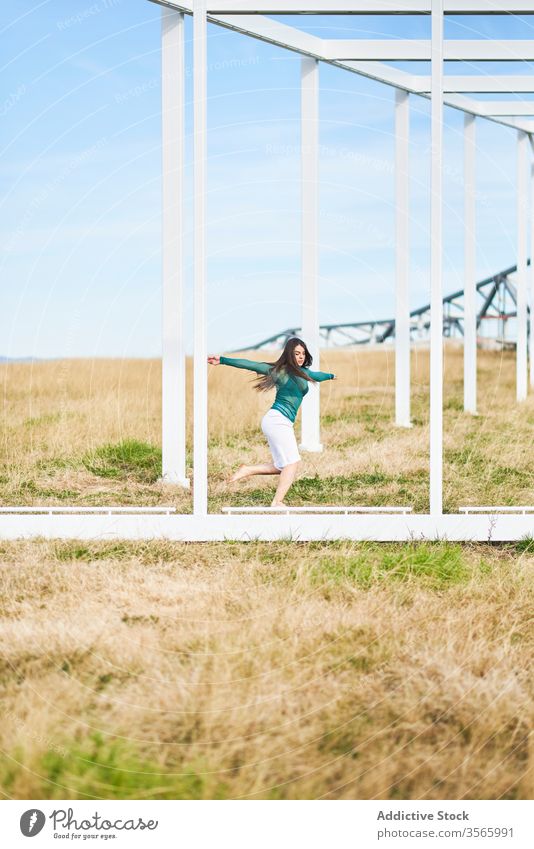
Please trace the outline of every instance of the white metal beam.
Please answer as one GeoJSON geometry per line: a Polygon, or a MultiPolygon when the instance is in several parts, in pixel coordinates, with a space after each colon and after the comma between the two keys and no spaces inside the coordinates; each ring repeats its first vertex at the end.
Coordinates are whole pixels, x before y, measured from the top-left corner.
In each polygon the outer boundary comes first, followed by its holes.
{"type": "MultiPolygon", "coordinates": [[[[319,60],[305,56],[301,60],[301,202],[302,206],[301,257],[301,275],[302,333],[305,341],[313,357],[314,368],[319,369],[320,345],[318,293],[318,163],[319,139],[319,60]]],[[[315,452],[322,451],[320,432],[320,397],[319,386],[310,385],[308,393],[303,402],[301,418],[301,450],[315,452]]]]}
{"type": "MultiPolygon", "coordinates": [[[[510,93],[514,94],[527,93],[534,93],[534,75],[488,74],[459,75],[447,74],[444,78],[444,93],[490,93],[501,94],[510,93]]],[[[431,78],[427,75],[413,75],[411,79],[415,93],[430,93],[431,87],[431,78]]],[[[485,101],[480,103],[481,108],[486,106],[491,102],[485,101]]]]}
{"type": "Polygon", "coordinates": [[[162,478],[164,482],[184,486],[190,485],[186,475],[186,421],[185,350],[183,336],[183,205],[184,183],[183,163],[184,153],[184,13],[162,7],[161,33],[162,47],[162,295],[162,478]]]}
{"type": "MultiPolygon", "coordinates": [[[[534,132],[534,122],[530,121],[512,118],[509,118],[504,121],[498,117],[494,118],[493,116],[479,116],[484,118],[486,117],[490,120],[508,127],[520,130],[528,134],[534,132]]],[[[470,114],[476,114],[475,112],[470,114]]]]}
{"type": "Polygon", "coordinates": [[[38,537],[48,539],[164,539],[182,541],[273,540],[339,540],[414,541],[412,539],[474,541],[510,541],[519,540],[534,532],[534,519],[532,515],[512,515],[488,512],[487,514],[471,515],[450,514],[434,516],[416,514],[396,515],[331,515],[327,514],[307,515],[230,515],[222,514],[199,517],[192,515],[120,515],[110,516],[88,515],[0,515],[0,539],[16,539],[38,537]]]}
{"type": "Polygon", "coordinates": [[[467,113],[464,118],[464,411],[475,415],[477,411],[477,332],[476,299],[476,177],[475,171],[476,161],[476,117],[467,113]]]}
{"type": "Polygon", "coordinates": [[[397,89],[395,107],[395,197],[396,219],[396,310],[395,333],[395,421],[397,426],[410,428],[410,321],[409,298],[409,263],[410,255],[409,232],[409,188],[410,184],[409,173],[409,122],[410,114],[409,93],[397,89]]]}
{"type": "Polygon", "coordinates": [[[207,321],[206,298],[206,221],[207,161],[207,31],[206,0],[195,0],[193,21],[193,137],[194,227],[194,452],[193,471],[194,475],[193,498],[194,515],[203,517],[207,514],[207,454],[208,450],[207,403],[207,321]]]}
{"type": "MultiPolygon", "coordinates": [[[[490,118],[491,120],[516,129],[522,129],[526,132],[533,122],[522,118],[511,117],[517,112],[510,111],[510,117],[503,117],[499,115],[499,109],[494,114],[493,107],[498,102],[486,101],[477,101],[468,97],[463,94],[450,94],[443,100],[447,105],[461,110],[465,113],[484,118],[490,118]]],[[[527,105],[525,114],[527,114],[529,109],[530,104],[526,101],[527,105]]]]}
{"type": "MultiPolygon", "coordinates": [[[[394,67],[385,63],[374,61],[357,61],[353,60],[339,61],[332,61],[332,64],[343,69],[355,71],[379,82],[385,82],[408,91],[413,92],[420,86],[422,80],[426,80],[426,77],[422,77],[394,67]]],[[[427,90],[430,92],[430,85],[427,90]]]]}
{"type": "MultiPolygon", "coordinates": [[[[428,96],[430,89],[430,77],[409,74],[376,61],[360,62],[327,59],[324,54],[322,39],[262,15],[226,15],[210,14],[207,19],[213,23],[285,49],[326,61],[336,66],[384,83],[393,85],[423,96],[428,96]]],[[[534,126],[525,119],[504,118],[493,118],[485,113],[485,108],[472,101],[469,109],[473,114],[482,115],[500,124],[529,132],[534,131],[534,126]]],[[[150,0],[152,2],[182,10],[187,13],[192,13],[192,3],[173,0],[150,0]]],[[[499,83],[492,83],[493,87],[489,91],[514,91],[514,79],[524,80],[529,78],[506,77],[505,87],[495,88],[499,83]]],[[[485,91],[484,84],[469,82],[465,91],[474,90],[485,91]]],[[[445,85],[449,79],[458,80],[458,85],[464,80],[477,81],[480,77],[457,77],[453,78],[445,76],[445,85]]],[[[447,98],[444,103],[460,109],[464,108],[453,103],[447,98]]],[[[461,91],[458,86],[452,86],[451,91],[461,91]]],[[[527,85],[532,86],[534,82],[533,76],[527,85]]]]}
{"type": "Polygon", "coordinates": [[[517,140],[517,184],[516,188],[517,202],[517,272],[516,276],[517,308],[516,386],[518,401],[524,401],[527,396],[527,377],[528,373],[527,352],[527,287],[528,283],[527,246],[529,225],[528,220],[528,195],[529,179],[528,156],[528,135],[520,131],[517,140]]]}
{"type": "MultiPolygon", "coordinates": [[[[267,14],[351,14],[355,15],[370,14],[430,14],[431,0],[257,0],[208,0],[208,12],[219,14],[250,14],[254,13],[267,14]]],[[[523,14],[534,13],[534,0],[445,0],[444,12],[450,14],[523,14]]]]}
{"type": "Polygon", "coordinates": [[[431,289],[430,364],[430,515],[441,516],[443,507],[443,312],[442,289],[443,225],[443,171],[442,167],[443,153],[443,31],[444,27],[443,0],[432,0],[432,54],[431,61],[432,79],[431,102],[431,254],[430,267],[431,289]]]}
{"type": "Polygon", "coordinates": [[[479,115],[483,116],[485,112],[485,103],[480,103],[462,94],[454,94],[450,93],[446,98],[444,96],[444,103],[449,106],[459,109],[464,112],[474,115],[479,115]]]}
{"type": "MultiPolygon", "coordinates": [[[[325,39],[322,43],[322,52],[325,59],[330,60],[342,59],[349,60],[429,61],[431,57],[431,42],[425,39],[389,39],[383,40],[361,39],[325,39]]],[[[451,61],[499,61],[530,60],[534,59],[534,39],[526,40],[504,40],[484,39],[480,40],[450,39],[444,42],[444,59],[451,61]]]]}
{"type": "Polygon", "coordinates": [[[264,41],[280,47],[287,48],[318,59],[323,58],[323,39],[308,33],[293,26],[285,24],[268,17],[250,14],[241,16],[223,15],[210,16],[210,20],[238,32],[254,37],[259,37],[264,41]]]}
{"type": "MultiPolygon", "coordinates": [[[[391,85],[397,88],[426,97],[430,96],[430,77],[422,77],[408,73],[381,62],[357,61],[348,60],[331,62],[334,66],[348,70],[352,70],[371,79],[391,85]]],[[[496,123],[516,129],[522,129],[527,132],[534,132],[534,122],[521,118],[508,117],[490,114],[492,106],[491,101],[478,101],[460,94],[452,93],[452,87],[451,92],[444,99],[444,104],[470,114],[486,118],[496,123]]],[[[509,77],[511,90],[514,80],[524,78],[509,77]]],[[[444,76],[444,91],[447,90],[447,76],[444,76]]],[[[534,92],[534,75],[529,85],[534,92]]],[[[475,77],[468,77],[460,79],[478,79],[475,77]]],[[[516,101],[520,105],[522,101],[516,101]]]]}
{"type": "Polygon", "coordinates": [[[493,116],[534,116],[534,101],[515,100],[513,101],[491,101],[479,102],[477,105],[485,110],[486,114],[493,116]]]}

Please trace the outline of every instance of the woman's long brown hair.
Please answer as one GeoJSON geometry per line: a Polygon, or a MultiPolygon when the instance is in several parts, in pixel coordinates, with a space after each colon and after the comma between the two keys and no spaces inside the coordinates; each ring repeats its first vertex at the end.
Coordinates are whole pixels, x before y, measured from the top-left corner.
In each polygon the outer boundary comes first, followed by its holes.
{"type": "Polygon", "coordinates": [[[268,363],[271,367],[270,372],[265,375],[261,375],[255,380],[254,388],[258,391],[266,391],[271,389],[276,386],[276,378],[277,374],[284,372],[291,376],[299,377],[311,383],[316,383],[303,369],[311,366],[313,359],[305,343],[299,337],[292,337],[287,340],[281,355],[275,363],[268,363]],[[300,346],[304,349],[305,357],[303,367],[299,367],[296,362],[295,355],[295,348],[300,346]]]}

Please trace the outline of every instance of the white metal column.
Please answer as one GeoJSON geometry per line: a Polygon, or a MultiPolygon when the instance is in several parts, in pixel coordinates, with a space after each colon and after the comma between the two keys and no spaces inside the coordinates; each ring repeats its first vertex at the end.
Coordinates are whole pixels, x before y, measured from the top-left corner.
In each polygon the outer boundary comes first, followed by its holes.
{"type": "Polygon", "coordinates": [[[397,426],[411,427],[410,416],[410,322],[409,299],[409,259],[410,255],[409,240],[409,93],[397,88],[395,106],[395,132],[396,144],[395,149],[396,233],[396,307],[395,330],[395,421],[397,426]]]}
{"type": "Polygon", "coordinates": [[[186,410],[185,355],[183,335],[183,220],[184,96],[184,13],[162,6],[161,15],[162,91],[162,269],[163,273],[162,306],[162,476],[163,482],[188,486],[189,482],[186,476],[186,410]]]}
{"type": "MultiPolygon", "coordinates": [[[[313,357],[313,369],[319,369],[320,346],[318,292],[318,144],[319,122],[319,62],[314,58],[303,56],[301,60],[301,186],[302,220],[301,243],[302,247],[301,274],[302,335],[313,357]]],[[[310,385],[302,406],[301,433],[301,450],[316,452],[323,451],[320,436],[320,392],[318,386],[310,385]]]]}
{"type": "Polygon", "coordinates": [[[530,343],[530,387],[534,390],[534,162],[531,166],[531,184],[530,207],[530,221],[531,225],[530,242],[530,343]]]}
{"type": "Polygon", "coordinates": [[[194,208],[194,450],[193,458],[194,466],[193,506],[195,515],[207,515],[207,446],[208,438],[207,415],[207,331],[206,288],[206,186],[207,156],[207,19],[206,0],[194,0],[193,19],[193,134],[194,208]]]}
{"type": "Polygon", "coordinates": [[[476,305],[476,176],[475,172],[476,160],[476,117],[466,113],[464,117],[464,411],[475,415],[477,411],[477,328],[476,305]]]}
{"type": "Polygon", "coordinates": [[[517,286],[517,319],[516,378],[517,400],[522,402],[527,396],[528,371],[527,354],[527,282],[528,278],[527,257],[528,222],[528,144],[528,134],[519,130],[517,140],[517,286]]]}
{"type": "Polygon", "coordinates": [[[442,515],[443,483],[442,479],[443,463],[443,318],[442,285],[443,221],[442,196],[443,181],[442,172],[443,146],[443,0],[432,0],[431,15],[432,36],[431,41],[431,227],[431,317],[430,340],[430,514],[435,515],[442,515]]]}

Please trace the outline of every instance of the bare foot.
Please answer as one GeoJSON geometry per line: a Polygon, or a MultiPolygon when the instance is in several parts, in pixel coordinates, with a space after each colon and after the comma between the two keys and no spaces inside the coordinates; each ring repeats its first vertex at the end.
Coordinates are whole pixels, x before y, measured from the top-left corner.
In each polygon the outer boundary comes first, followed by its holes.
{"type": "Polygon", "coordinates": [[[234,474],[230,477],[230,482],[235,482],[240,480],[248,475],[248,468],[245,464],[241,464],[234,474]]]}
{"type": "Polygon", "coordinates": [[[279,507],[283,508],[289,506],[282,502],[273,502],[271,505],[271,507],[279,507]]]}

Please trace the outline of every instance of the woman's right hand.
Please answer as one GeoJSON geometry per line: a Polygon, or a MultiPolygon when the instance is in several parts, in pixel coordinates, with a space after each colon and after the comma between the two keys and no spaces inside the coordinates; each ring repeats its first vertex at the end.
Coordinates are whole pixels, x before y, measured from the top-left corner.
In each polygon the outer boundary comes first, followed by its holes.
{"type": "Polygon", "coordinates": [[[220,356],[216,355],[217,356],[208,356],[207,360],[210,365],[219,365],[220,363],[220,356]]]}

